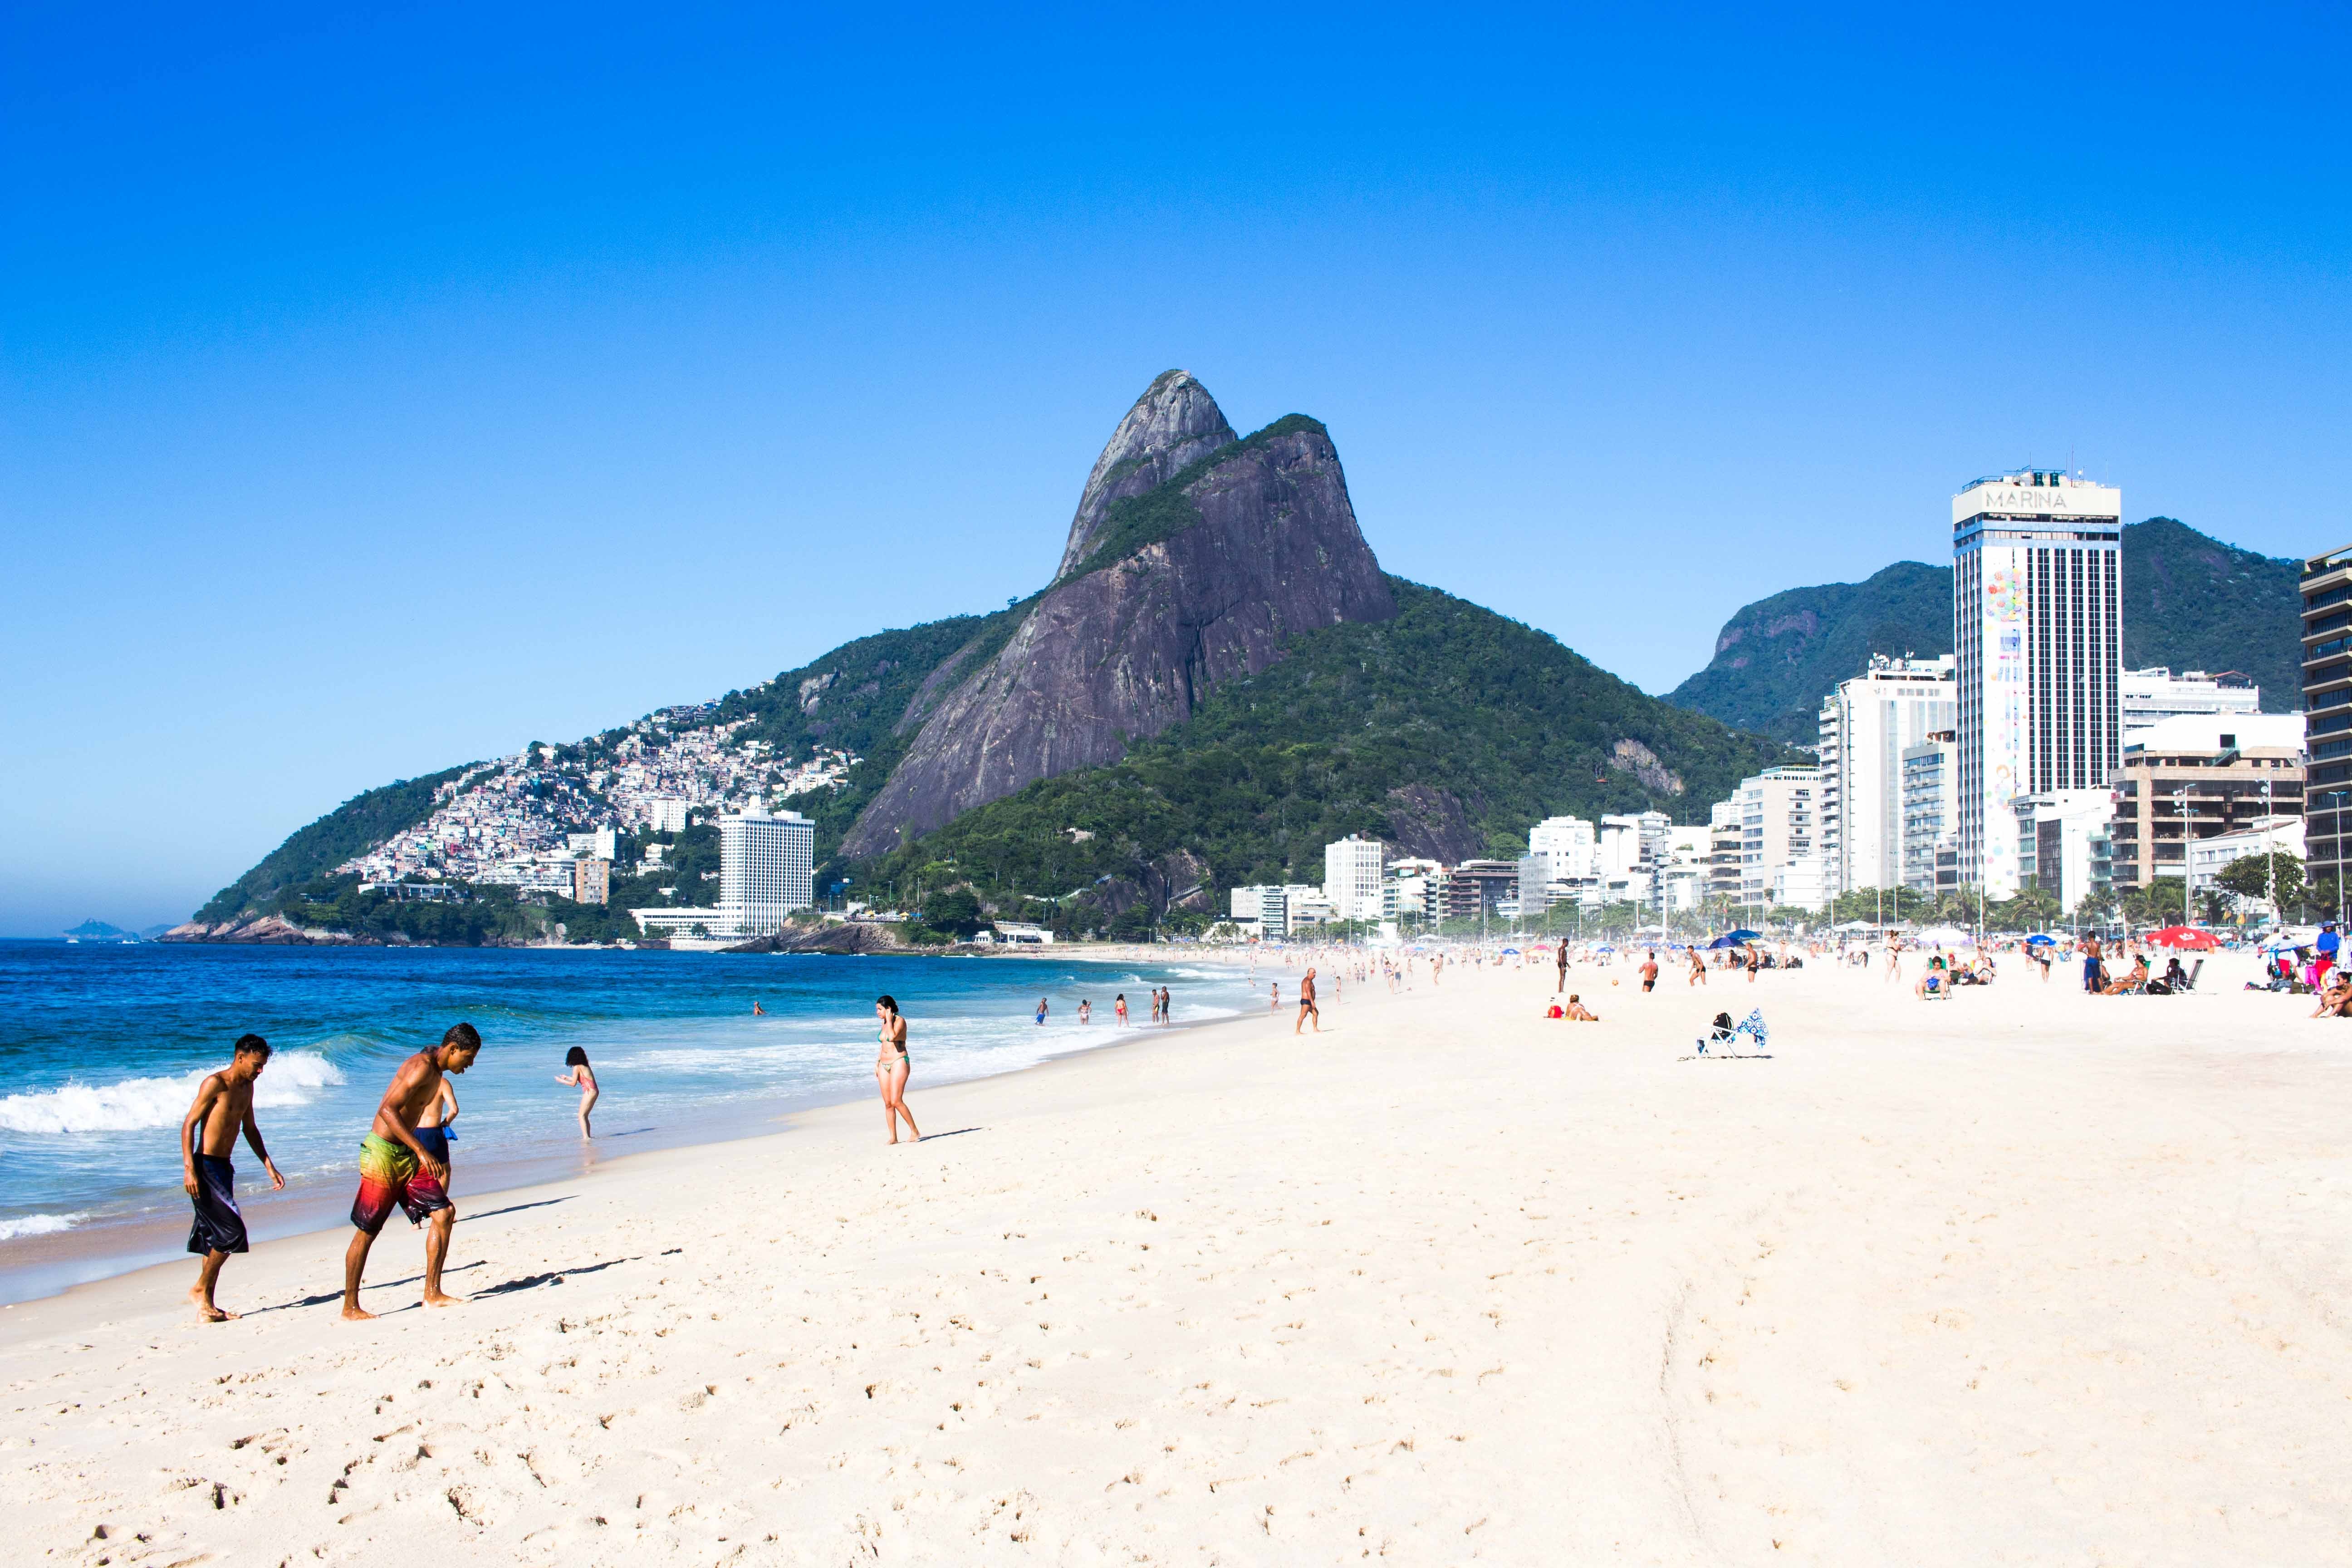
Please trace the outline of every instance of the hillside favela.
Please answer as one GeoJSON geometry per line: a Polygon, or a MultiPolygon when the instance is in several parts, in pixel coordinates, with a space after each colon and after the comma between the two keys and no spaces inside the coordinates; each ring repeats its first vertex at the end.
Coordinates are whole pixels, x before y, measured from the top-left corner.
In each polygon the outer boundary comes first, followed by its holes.
{"type": "Polygon", "coordinates": [[[2352,980],[2340,966],[2352,772],[2352,520],[2346,513],[2341,110],[2352,29],[2325,16],[2036,17],[2039,57],[2087,62],[2063,105],[2017,81],[2017,19],[1370,14],[1066,19],[759,12],[588,16],[520,11],[28,20],[9,109],[24,138],[0,511],[15,522],[0,633],[21,672],[1,755],[23,837],[0,896],[0,1364],[24,1563],[1323,1563],[2311,1564],[2350,1561],[2352,980]]]}

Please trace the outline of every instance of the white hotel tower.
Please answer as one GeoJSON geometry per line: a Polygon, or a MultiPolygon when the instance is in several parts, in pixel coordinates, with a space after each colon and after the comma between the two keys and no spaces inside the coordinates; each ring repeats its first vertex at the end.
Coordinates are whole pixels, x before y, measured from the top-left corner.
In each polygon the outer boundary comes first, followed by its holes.
{"type": "Polygon", "coordinates": [[[2120,760],[2120,489],[2089,483],[2061,471],[2035,470],[1986,477],[1953,498],[1955,644],[1958,660],[1958,828],[1960,878],[1993,900],[2011,897],[2020,886],[2014,798],[2053,789],[2105,788],[2120,760]]]}

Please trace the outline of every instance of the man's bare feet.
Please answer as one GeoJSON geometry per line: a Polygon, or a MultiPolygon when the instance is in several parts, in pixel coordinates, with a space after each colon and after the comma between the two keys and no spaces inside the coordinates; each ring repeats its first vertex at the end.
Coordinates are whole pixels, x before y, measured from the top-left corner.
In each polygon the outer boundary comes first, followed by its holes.
{"type": "Polygon", "coordinates": [[[424,1304],[432,1307],[441,1307],[463,1303],[466,1298],[450,1295],[443,1291],[432,1290],[425,1293],[423,1298],[424,1304]]]}
{"type": "Polygon", "coordinates": [[[205,1298],[200,1286],[189,1290],[189,1297],[195,1306],[201,1318],[207,1321],[216,1322],[235,1321],[239,1315],[219,1308],[205,1298]]]}
{"type": "Polygon", "coordinates": [[[340,1315],[345,1321],[373,1321],[376,1315],[354,1305],[346,1305],[340,1315]]]}

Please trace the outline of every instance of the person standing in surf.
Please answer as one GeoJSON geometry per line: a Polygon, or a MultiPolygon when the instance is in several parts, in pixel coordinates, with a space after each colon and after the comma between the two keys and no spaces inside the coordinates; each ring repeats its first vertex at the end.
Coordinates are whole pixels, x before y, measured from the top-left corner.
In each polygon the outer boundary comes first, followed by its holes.
{"type": "Polygon", "coordinates": [[[919,1142],[922,1137],[902,1097],[911,1070],[906,1043],[908,1027],[893,996],[884,994],[876,1002],[876,1015],[880,1026],[876,1073],[885,1110],[889,1143],[899,1143],[898,1122],[902,1117],[913,1142],[919,1142]]]}
{"type": "Polygon", "coordinates": [[[565,1060],[567,1071],[554,1079],[559,1085],[581,1089],[581,1096],[577,1115],[583,1141],[592,1139],[591,1112],[601,1097],[601,1089],[583,1047],[575,1046],[568,1049],[565,1060]]]}
{"type": "Polygon", "coordinates": [[[184,1186],[195,1211],[186,1251],[202,1256],[198,1282],[188,1292],[205,1321],[226,1321],[238,1316],[219,1308],[214,1297],[218,1275],[229,1254],[248,1251],[247,1230],[235,1198],[232,1154],[241,1132],[263,1164],[276,1191],[286,1184],[265,1149],[253,1110],[254,1087],[272,1054],[266,1039],[248,1033],[236,1041],[230,1065],[205,1078],[184,1121],[181,1133],[184,1186]]]}

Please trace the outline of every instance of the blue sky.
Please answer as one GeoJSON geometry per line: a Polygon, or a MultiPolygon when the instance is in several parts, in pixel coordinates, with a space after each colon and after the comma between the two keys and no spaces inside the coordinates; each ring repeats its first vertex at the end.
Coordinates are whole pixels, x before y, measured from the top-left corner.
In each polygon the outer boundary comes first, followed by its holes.
{"type": "Polygon", "coordinates": [[[745,685],[871,629],[999,605],[1048,575],[1089,462],[1127,405],[1161,368],[1192,369],[1244,430],[1297,409],[1330,426],[1368,537],[1386,566],[1522,617],[1654,691],[1704,664],[1719,622],[1749,598],[1942,552],[1952,489],[2001,464],[2067,462],[2124,487],[2131,516],[2167,512],[2241,545],[2292,555],[2348,538],[2346,23],[2327,8],[1883,8],[1787,19],[1740,10],[880,9],[405,6],[117,10],[23,4],[0,19],[0,522],[1,796],[12,831],[0,934],[179,918],[302,823],[364,787],[745,685]]]}

